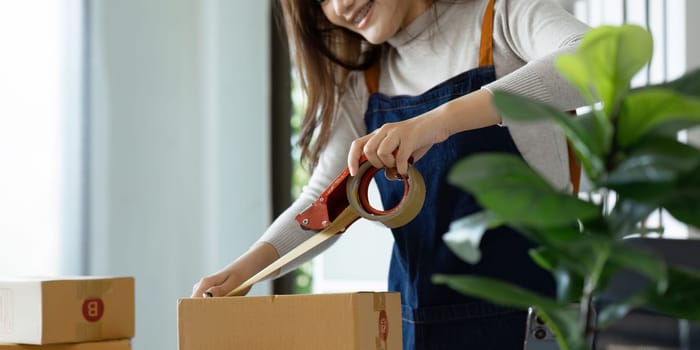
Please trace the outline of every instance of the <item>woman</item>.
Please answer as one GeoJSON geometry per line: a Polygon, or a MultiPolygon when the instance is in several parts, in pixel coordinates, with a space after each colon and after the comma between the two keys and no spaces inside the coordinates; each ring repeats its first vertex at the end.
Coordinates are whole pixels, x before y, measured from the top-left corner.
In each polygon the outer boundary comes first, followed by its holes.
{"type": "MultiPolygon", "coordinates": [[[[392,230],[395,239],[389,275],[389,290],[401,292],[405,349],[522,349],[525,332],[525,312],[497,306],[459,294],[442,285],[433,285],[429,280],[434,273],[485,275],[507,280],[548,296],[555,292],[551,277],[527,257],[532,244],[505,226],[492,231],[481,241],[482,260],[473,266],[463,262],[450,252],[441,239],[452,221],[481,210],[473,197],[446,183],[446,175],[452,165],[461,158],[479,152],[506,152],[520,155],[560,190],[570,190],[566,145],[562,132],[549,123],[516,124],[499,115],[491,103],[492,90],[507,91],[553,104],[566,111],[583,104],[576,92],[557,74],[553,61],[558,54],[572,51],[588,28],[550,0],[473,0],[451,1],[407,0],[282,0],[285,22],[305,90],[309,99],[300,141],[304,156],[315,166],[311,179],[299,199],[273,223],[257,244],[230,265],[198,282],[193,289],[193,296],[223,295],[308,237],[294,221],[294,216],[308,206],[347,164],[354,175],[362,154],[376,167],[389,169],[386,176],[376,176],[384,207],[394,207],[403,195],[403,183],[386,179],[406,173],[410,157],[426,179],[427,191],[424,207],[411,224],[392,230]]],[[[298,264],[323,250],[327,245],[298,260],[298,264]]],[[[297,265],[293,264],[280,271],[285,274],[297,265]]]]}

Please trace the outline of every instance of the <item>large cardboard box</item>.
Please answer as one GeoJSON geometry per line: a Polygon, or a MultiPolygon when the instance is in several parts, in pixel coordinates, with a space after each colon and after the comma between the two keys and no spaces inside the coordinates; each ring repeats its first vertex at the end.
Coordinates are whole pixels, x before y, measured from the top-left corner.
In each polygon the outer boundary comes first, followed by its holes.
{"type": "Polygon", "coordinates": [[[109,278],[105,277],[63,277],[59,279],[35,278],[0,281],[0,343],[43,344],[85,342],[116,339],[126,339],[134,337],[134,279],[130,277],[109,278]]]}
{"type": "Polygon", "coordinates": [[[178,304],[178,350],[311,350],[315,349],[330,350],[402,350],[402,334],[400,297],[398,293],[382,293],[360,292],[359,293],[244,297],[207,298],[182,298],[178,304]]]}
{"type": "Polygon", "coordinates": [[[8,344],[0,344],[0,350],[131,350],[130,340],[117,340],[115,341],[87,342],[85,343],[60,344],[38,345],[8,344]]]}

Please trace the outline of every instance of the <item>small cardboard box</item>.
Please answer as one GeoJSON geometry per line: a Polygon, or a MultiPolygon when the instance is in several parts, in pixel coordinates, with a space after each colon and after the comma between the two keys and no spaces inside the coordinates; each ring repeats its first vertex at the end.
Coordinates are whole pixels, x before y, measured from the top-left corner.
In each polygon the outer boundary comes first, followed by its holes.
{"type": "Polygon", "coordinates": [[[179,350],[309,350],[313,349],[336,350],[402,350],[402,326],[400,299],[399,293],[384,293],[360,292],[356,293],[304,295],[284,295],[249,297],[203,298],[183,298],[178,301],[178,340],[179,350]]]}
{"type": "Polygon", "coordinates": [[[134,334],[134,279],[130,277],[109,278],[105,277],[63,277],[59,279],[41,278],[32,278],[0,281],[0,343],[43,344],[89,342],[93,341],[132,338],[134,334]]]}
{"type": "Polygon", "coordinates": [[[3,344],[0,344],[0,350],[131,350],[130,340],[117,340],[115,341],[88,342],[84,343],[58,344],[40,345],[3,344]]]}

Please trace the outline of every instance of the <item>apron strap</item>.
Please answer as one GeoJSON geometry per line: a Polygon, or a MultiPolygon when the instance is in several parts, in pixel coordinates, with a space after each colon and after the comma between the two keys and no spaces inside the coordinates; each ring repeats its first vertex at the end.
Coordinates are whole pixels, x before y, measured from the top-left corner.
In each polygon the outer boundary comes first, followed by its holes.
{"type": "MultiPolygon", "coordinates": [[[[581,172],[581,167],[580,162],[573,149],[570,141],[567,139],[567,150],[568,156],[569,174],[570,182],[572,185],[573,190],[572,194],[576,196],[579,192],[580,188],[581,172]]],[[[574,118],[578,115],[574,109],[573,111],[569,111],[569,114],[574,118]]]]}
{"type": "Polygon", "coordinates": [[[493,38],[494,16],[494,8],[495,0],[490,0],[485,11],[482,23],[481,38],[479,54],[479,67],[493,66],[493,38]]]}
{"type": "Polygon", "coordinates": [[[368,91],[370,95],[378,92],[379,77],[380,71],[380,59],[378,58],[369,68],[364,71],[365,84],[368,91]]]}
{"type": "Polygon", "coordinates": [[[567,141],[568,161],[569,165],[570,181],[572,185],[573,189],[572,195],[578,195],[580,189],[581,167],[579,161],[572,148],[571,143],[567,141]]]}

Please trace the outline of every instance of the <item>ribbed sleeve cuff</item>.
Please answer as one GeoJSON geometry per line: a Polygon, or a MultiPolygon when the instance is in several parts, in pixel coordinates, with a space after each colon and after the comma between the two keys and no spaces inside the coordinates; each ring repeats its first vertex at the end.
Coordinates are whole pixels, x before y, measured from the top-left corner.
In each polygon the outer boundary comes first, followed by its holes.
{"type": "MultiPolygon", "coordinates": [[[[296,215],[305,209],[312,201],[306,201],[298,200],[278,217],[260,238],[257,242],[263,242],[271,244],[277,251],[280,257],[286,254],[317,232],[303,230],[295,220],[296,215]]],[[[330,238],[329,240],[309,251],[282,268],[280,272],[276,277],[279,277],[295,269],[300,265],[316,256],[326,249],[338,239],[336,238],[330,238]]]]}

